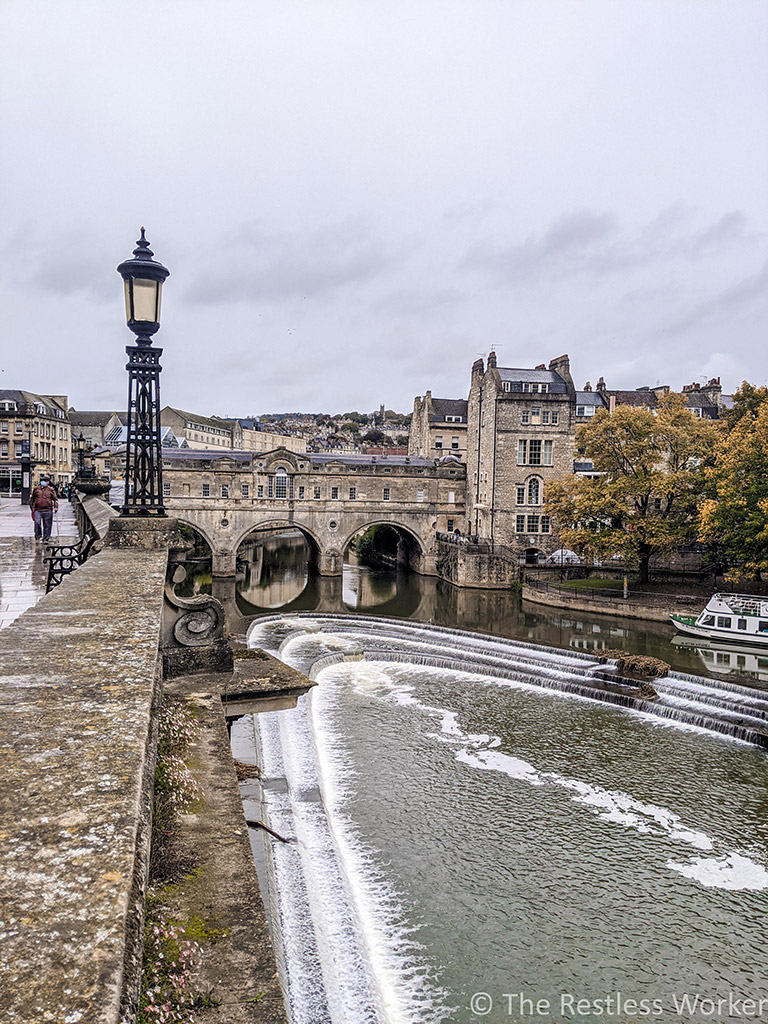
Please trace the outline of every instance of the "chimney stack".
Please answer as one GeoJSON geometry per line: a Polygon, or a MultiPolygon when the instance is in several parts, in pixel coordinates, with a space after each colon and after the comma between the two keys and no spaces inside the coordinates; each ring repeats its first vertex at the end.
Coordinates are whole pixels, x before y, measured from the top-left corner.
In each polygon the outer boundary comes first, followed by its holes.
{"type": "Polygon", "coordinates": [[[569,393],[575,394],[575,387],[570,372],[569,356],[566,353],[550,361],[549,365],[549,369],[559,374],[565,382],[569,393]]]}

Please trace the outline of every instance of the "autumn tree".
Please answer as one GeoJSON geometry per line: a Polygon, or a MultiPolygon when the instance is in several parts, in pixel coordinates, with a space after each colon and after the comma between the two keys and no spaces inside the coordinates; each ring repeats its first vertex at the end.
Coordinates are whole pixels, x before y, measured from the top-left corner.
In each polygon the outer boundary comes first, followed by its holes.
{"type": "Polygon", "coordinates": [[[707,497],[701,509],[701,538],[713,547],[724,560],[732,563],[731,578],[759,580],[762,573],[768,571],[768,388],[751,386],[745,382],[735,395],[732,409],[727,413],[731,428],[720,440],[716,448],[714,462],[707,472],[707,497]]]}
{"type": "Polygon", "coordinates": [[[562,543],[593,560],[621,555],[629,566],[637,568],[640,582],[648,582],[650,557],[668,553],[696,535],[698,504],[703,487],[705,467],[711,457],[717,429],[711,422],[697,419],[687,407],[683,396],[669,393],[660,397],[657,410],[619,405],[612,414],[603,409],[576,431],[577,452],[594,465],[595,477],[573,477],[547,485],[545,501],[549,514],[555,518],[562,543]]]}

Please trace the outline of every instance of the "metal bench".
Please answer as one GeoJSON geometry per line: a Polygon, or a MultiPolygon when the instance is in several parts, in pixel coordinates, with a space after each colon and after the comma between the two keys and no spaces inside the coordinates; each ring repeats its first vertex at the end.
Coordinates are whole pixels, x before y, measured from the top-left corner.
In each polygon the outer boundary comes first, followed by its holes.
{"type": "Polygon", "coordinates": [[[88,532],[75,544],[48,544],[46,548],[47,553],[43,558],[43,562],[48,563],[48,571],[46,585],[46,594],[60,584],[65,576],[72,572],[87,559],[94,544],[98,539],[98,534],[88,532]]]}

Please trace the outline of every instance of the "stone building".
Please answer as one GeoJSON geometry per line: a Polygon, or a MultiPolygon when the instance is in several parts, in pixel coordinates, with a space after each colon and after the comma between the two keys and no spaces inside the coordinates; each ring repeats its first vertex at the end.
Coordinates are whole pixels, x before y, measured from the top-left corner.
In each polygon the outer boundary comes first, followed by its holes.
{"type": "Polygon", "coordinates": [[[455,455],[466,463],[467,453],[467,426],[468,404],[466,400],[433,398],[431,391],[427,391],[423,399],[419,395],[415,399],[409,434],[408,455],[437,458],[447,454],[455,455]]]}
{"type": "Polygon", "coordinates": [[[260,422],[252,418],[243,418],[233,419],[225,418],[224,422],[231,425],[232,430],[233,448],[240,450],[259,452],[264,452],[273,450],[279,447],[284,447],[294,452],[303,453],[308,449],[305,437],[264,430],[260,422]]]}
{"type": "Polygon", "coordinates": [[[539,553],[550,553],[557,545],[549,517],[543,511],[544,490],[546,483],[573,473],[576,395],[567,354],[533,369],[497,367],[496,353],[490,352],[486,366],[481,358],[473,364],[468,404],[467,459],[467,511],[466,530],[469,534],[512,549],[529,560],[535,560],[539,553]]]}
{"type": "Polygon", "coordinates": [[[121,414],[115,411],[78,411],[73,408],[68,411],[73,435],[77,437],[81,435],[94,447],[99,447],[110,442],[106,439],[115,429],[124,427],[127,417],[125,413],[121,414]]]}
{"type": "Polygon", "coordinates": [[[252,419],[208,417],[167,406],[161,410],[161,425],[172,429],[177,439],[185,438],[190,448],[200,450],[223,450],[268,451],[280,446],[299,452],[306,452],[306,442],[303,438],[262,431],[258,422],[252,419]]]}
{"type": "Polygon", "coordinates": [[[420,457],[383,455],[298,453],[282,448],[261,455],[257,453],[172,450],[163,453],[163,501],[171,513],[200,530],[214,550],[214,574],[233,574],[236,549],[249,532],[257,527],[286,525],[302,530],[315,547],[320,572],[332,575],[341,571],[343,554],[352,537],[372,524],[389,523],[411,538],[410,565],[419,572],[435,574],[438,534],[452,533],[465,519],[465,466],[451,455],[437,461],[420,457]]]}
{"type": "MultiPolygon", "coordinates": [[[[582,390],[575,390],[567,354],[531,369],[498,367],[496,354],[491,352],[486,362],[481,358],[473,364],[468,401],[433,399],[430,391],[415,399],[408,453],[436,459],[448,449],[467,462],[466,518],[460,527],[467,535],[511,550],[516,557],[532,561],[560,546],[549,517],[543,511],[545,483],[571,475],[593,476],[592,463],[574,459],[576,430],[602,409],[610,413],[621,405],[657,409],[660,397],[671,390],[667,384],[633,389],[609,389],[601,376],[594,390],[588,381],[582,390]]],[[[722,394],[719,377],[704,385],[692,383],[681,390],[695,416],[716,419],[731,400],[722,394]]]]}
{"type": "Polygon", "coordinates": [[[22,390],[4,389],[0,391],[0,495],[20,494],[21,490],[21,459],[26,450],[32,461],[34,479],[44,474],[49,475],[57,483],[69,483],[73,475],[70,425],[67,414],[67,396],[39,395],[22,390]]]}

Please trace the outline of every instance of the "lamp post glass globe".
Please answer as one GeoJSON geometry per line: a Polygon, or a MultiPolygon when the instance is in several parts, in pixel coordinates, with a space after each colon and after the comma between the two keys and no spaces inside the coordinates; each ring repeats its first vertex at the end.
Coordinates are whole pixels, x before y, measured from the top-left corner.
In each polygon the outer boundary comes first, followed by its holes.
{"type": "Polygon", "coordinates": [[[145,229],[141,227],[141,236],[133,253],[133,258],[123,262],[117,268],[124,281],[127,326],[137,335],[138,343],[144,345],[151,345],[151,336],[159,330],[160,320],[162,286],[169,273],[168,269],[153,259],[153,253],[145,236],[145,229]]]}

